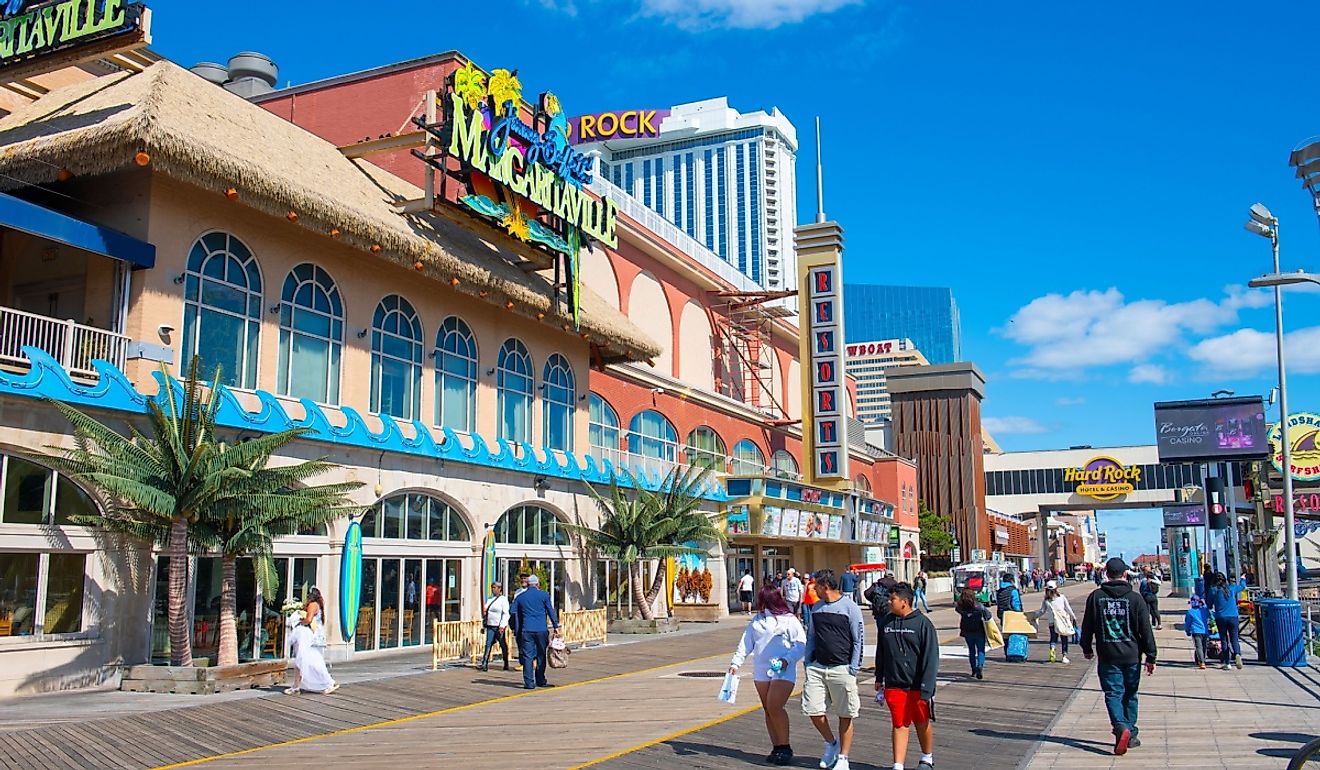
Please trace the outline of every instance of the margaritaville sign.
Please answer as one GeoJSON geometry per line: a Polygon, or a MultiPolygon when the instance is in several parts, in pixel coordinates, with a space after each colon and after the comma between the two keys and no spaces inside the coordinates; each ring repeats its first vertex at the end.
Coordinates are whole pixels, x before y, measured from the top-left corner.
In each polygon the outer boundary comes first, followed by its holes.
{"type": "Polygon", "coordinates": [[[58,0],[54,2],[31,3],[20,0],[8,0],[0,5],[0,69],[30,64],[36,65],[43,59],[60,59],[62,54],[68,54],[69,59],[55,66],[62,66],[108,54],[112,51],[142,46],[149,42],[149,12],[143,4],[125,2],[121,0],[58,0]]]}
{"type": "Polygon", "coordinates": [[[1075,494],[1101,501],[1110,501],[1134,491],[1136,484],[1140,483],[1142,470],[1140,466],[1125,466],[1114,458],[1106,456],[1100,456],[1090,459],[1082,468],[1064,468],[1064,482],[1076,484],[1075,494]]]}

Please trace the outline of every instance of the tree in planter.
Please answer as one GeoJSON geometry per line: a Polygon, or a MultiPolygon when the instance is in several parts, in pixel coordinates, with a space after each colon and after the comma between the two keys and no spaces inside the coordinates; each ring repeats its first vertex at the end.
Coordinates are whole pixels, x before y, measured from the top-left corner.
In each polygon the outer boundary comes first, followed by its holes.
{"type": "Polygon", "coordinates": [[[602,514],[598,529],[579,524],[560,525],[569,532],[582,538],[590,548],[627,566],[634,604],[644,620],[654,620],[653,604],[666,583],[664,571],[659,569],[648,591],[642,588],[642,563],[649,560],[703,553],[702,549],[681,544],[688,542],[721,542],[724,536],[707,515],[699,510],[702,499],[701,491],[709,481],[710,471],[696,465],[683,470],[676,469],[667,476],[659,490],[622,489],[616,480],[612,482],[609,497],[602,496],[594,487],[587,486],[602,514]]]}
{"type": "Polygon", "coordinates": [[[948,519],[930,510],[925,501],[919,500],[918,505],[920,540],[924,551],[933,556],[950,556],[953,546],[954,538],[950,531],[950,523],[948,519]]]}
{"type": "Polygon", "coordinates": [[[267,598],[273,599],[279,584],[273,556],[273,538],[321,525],[356,511],[346,498],[347,493],[361,486],[360,481],[304,487],[305,480],[331,470],[336,466],[323,460],[306,461],[287,466],[271,467],[269,463],[273,452],[306,434],[306,429],[295,429],[264,437],[268,442],[264,453],[254,458],[247,475],[234,482],[242,488],[242,493],[221,500],[203,512],[194,527],[198,532],[197,540],[220,552],[222,565],[218,665],[238,664],[236,608],[236,564],[239,557],[253,557],[257,586],[267,598]]]}
{"type": "MultiPolygon", "coordinates": [[[[78,410],[57,401],[53,404],[70,422],[75,434],[73,448],[57,448],[49,459],[57,469],[97,490],[106,506],[105,515],[75,517],[74,523],[117,531],[164,546],[169,559],[167,606],[171,666],[191,666],[192,660],[186,601],[190,545],[203,546],[214,537],[214,531],[192,528],[202,518],[210,519],[215,511],[247,511],[253,503],[253,469],[260,469],[275,450],[297,437],[298,431],[268,435],[227,448],[215,435],[220,390],[206,387],[198,378],[199,360],[193,357],[180,397],[168,373],[161,401],[148,400],[148,434],[129,424],[127,436],[78,410]]],[[[213,382],[222,379],[218,370],[213,382]]]]}

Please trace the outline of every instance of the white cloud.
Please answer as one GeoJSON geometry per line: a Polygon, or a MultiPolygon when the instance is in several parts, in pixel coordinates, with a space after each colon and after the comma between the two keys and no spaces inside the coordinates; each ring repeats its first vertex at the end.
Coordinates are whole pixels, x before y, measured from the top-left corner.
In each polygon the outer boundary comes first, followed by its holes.
{"type": "Polygon", "coordinates": [[[1132,369],[1128,377],[1129,382],[1136,383],[1148,383],[1160,385],[1167,384],[1171,379],[1169,373],[1165,367],[1155,364],[1139,364],[1132,369]]]}
{"type": "Polygon", "coordinates": [[[798,23],[813,15],[829,13],[847,6],[862,4],[865,0],[641,0],[642,15],[657,17],[685,29],[700,31],[716,27],[748,29],[771,29],[782,25],[798,23]]]}
{"type": "Polygon", "coordinates": [[[1072,406],[1078,406],[1083,405],[1087,402],[1085,397],[1060,397],[1055,400],[1056,405],[1065,407],[1072,406]]]}
{"type": "MultiPolygon", "coordinates": [[[[1036,298],[1018,310],[999,332],[1007,338],[1028,347],[1026,354],[1009,362],[1019,368],[1014,376],[1050,379],[1074,377],[1091,367],[1119,364],[1141,364],[1173,348],[1181,348],[1187,335],[1205,335],[1237,321],[1240,309],[1262,307],[1271,301],[1269,293],[1229,286],[1219,301],[1202,298],[1174,304],[1161,300],[1127,300],[1118,289],[1075,291],[1069,294],[1052,293],[1036,298]]],[[[1142,376],[1153,376],[1153,370],[1144,370],[1142,376]]]]}
{"type": "MultiPolygon", "coordinates": [[[[1273,370],[1276,366],[1276,337],[1274,333],[1253,329],[1243,328],[1226,335],[1204,339],[1188,350],[1188,357],[1200,365],[1202,377],[1213,375],[1224,376],[1248,376],[1273,370]]],[[[1285,353],[1289,373],[1307,374],[1320,372],[1320,327],[1308,327],[1285,333],[1285,353]]]]}
{"type": "Polygon", "coordinates": [[[984,417],[981,425],[992,434],[1037,434],[1049,432],[1048,428],[1033,418],[1018,416],[1008,417],[984,417]]]}

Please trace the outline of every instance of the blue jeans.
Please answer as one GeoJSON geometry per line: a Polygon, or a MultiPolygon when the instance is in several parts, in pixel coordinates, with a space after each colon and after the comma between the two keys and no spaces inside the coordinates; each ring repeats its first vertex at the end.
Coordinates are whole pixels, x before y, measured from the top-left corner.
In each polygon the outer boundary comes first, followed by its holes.
{"type": "Polygon", "coordinates": [[[545,674],[547,662],[547,654],[549,639],[549,631],[520,631],[518,638],[518,646],[519,660],[523,670],[524,686],[530,689],[537,686],[545,686],[547,682],[545,674]]]}
{"type": "Polygon", "coordinates": [[[914,594],[913,608],[920,604],[925,612],[930,612],[929,606],[927,602],[924,590],[917,589],[914,594]]]}
{"type": "Polygon", "coordinates": [[[1138,691],[1141,673],[1142,664],[1112,664],[1100,662],[1098,666],[1098,675],[1110,721],[1116,736],[1126,727],[1134,738],[1138,733],[1137,720],[1138,716],[1138,691]]]}
{"type": "Polygon", "coordinates": [[[1064,635],[1059,633],[1054,626],[1050,626],[1050,644],[1052,649],[1062,639],[1062,655],[1066,657],[1068,653],[1069,644],[1072,638],[1071,634],[1064,635]]]}
{"type": "Polygon", "coordinates": [[[1226,665],[1232,663],[1234,658],[1240,655],[1239,617],[1221,617],[1216,615],[1215,620],[1221,639],[1221,664],[1226,665]]]}
{"type": "Polygon", "coordinates": [[[966,634],[964,638],[968,648],[968,655],[971,668],[973,674],[984,669],[986,657],[987,637],[983,634],[966,634]]]}
{"type": "Polygon", "coordinates": [[[488,665],[492,651],[497,642],[501,649],[504,662],[507,667],[509,660],[509,652],[505,629],[495,626],[485,626],[486,639],[483,657],[482,665],[488,665]]]}

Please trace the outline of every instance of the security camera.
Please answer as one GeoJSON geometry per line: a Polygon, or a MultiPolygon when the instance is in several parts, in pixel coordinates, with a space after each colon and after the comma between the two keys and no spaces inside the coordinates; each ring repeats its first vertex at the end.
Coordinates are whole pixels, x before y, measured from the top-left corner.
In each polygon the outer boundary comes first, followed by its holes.
{"type": "Polygon", "coordinates": [[[175,331],[175,327],[171,325],[167,324],[162,324],[158,326],[158,331],[159,335],[163,337],[167,337],[175,331]]]}
{"type": "Polygon", "coordinates": [[[652,388],[651,391],[654,394],[663,394],[667,391],[662,387],[658,387],[656,388],[652,388]]]}

